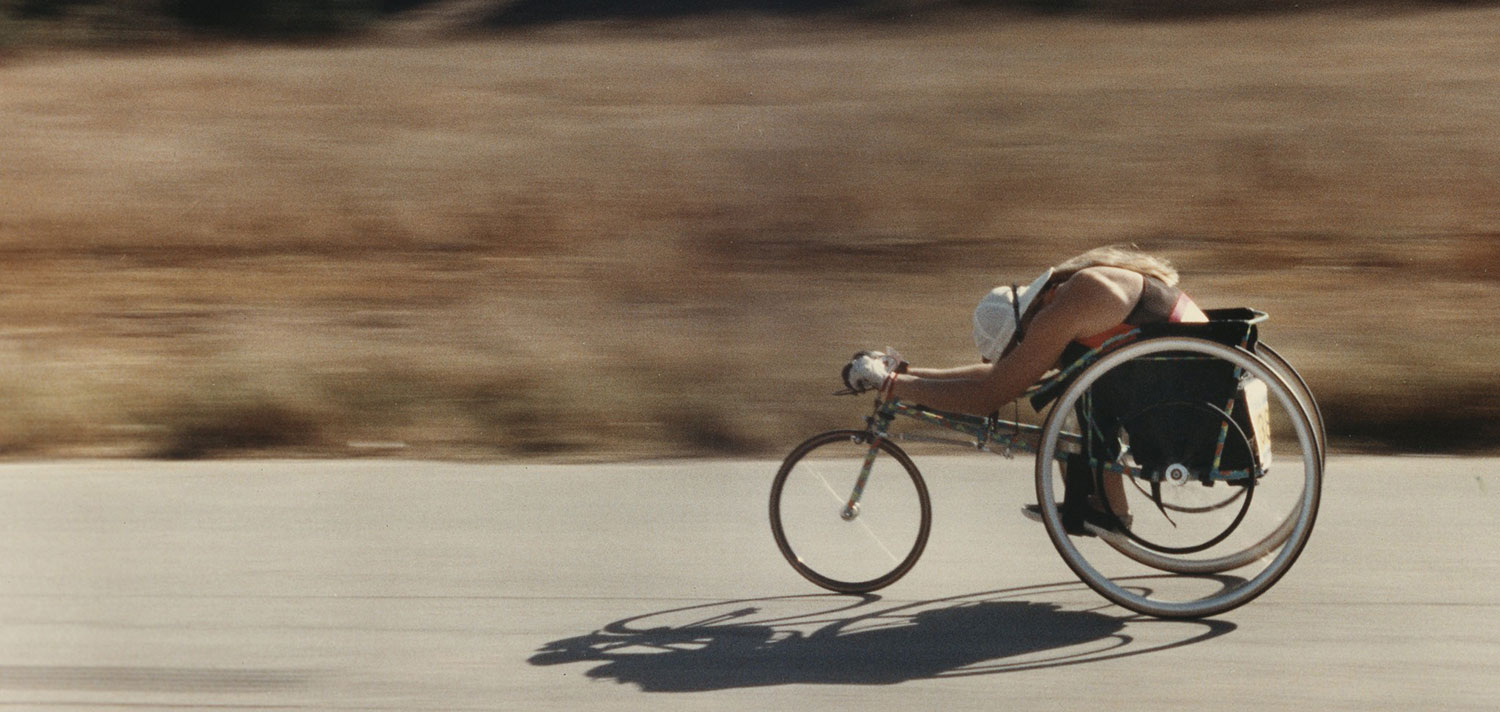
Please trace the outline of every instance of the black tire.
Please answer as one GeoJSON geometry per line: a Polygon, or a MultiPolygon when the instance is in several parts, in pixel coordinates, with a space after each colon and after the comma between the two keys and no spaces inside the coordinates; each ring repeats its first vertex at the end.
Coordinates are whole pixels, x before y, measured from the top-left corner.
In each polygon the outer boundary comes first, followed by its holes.
{"type": "Polygon", "coordinates": [[[866,593],[886,587],[903,577],[915,564],[926,546],[931,524],[931,508],[927,488],[916,466],[901,448],[866,431],[840,430],[818,434],[794,448],[781,464],[770,493],[770,523],[777,546],[790,565],[806,579],[823,588],[840,593],[866,593]],[[851,511],[847,506],[867,456],[873,466],[859,501],[851,511]]]}

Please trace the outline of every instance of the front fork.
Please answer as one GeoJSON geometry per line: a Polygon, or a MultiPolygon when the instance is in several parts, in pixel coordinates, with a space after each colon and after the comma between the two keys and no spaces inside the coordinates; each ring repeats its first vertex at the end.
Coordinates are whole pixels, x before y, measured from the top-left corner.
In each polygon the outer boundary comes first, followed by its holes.
{"type": "Polygon", "coordinates": [[[882,406],[877,409],[877,415],[867,418],[867,430],[865,436],[868,440],[869,446],[853,490],[840,515],[844,521],[854,521],[859,515],[859,504],[878,455],[881,441],[887,438],[887,429],[894,416],[888,408],[882,406]]]}

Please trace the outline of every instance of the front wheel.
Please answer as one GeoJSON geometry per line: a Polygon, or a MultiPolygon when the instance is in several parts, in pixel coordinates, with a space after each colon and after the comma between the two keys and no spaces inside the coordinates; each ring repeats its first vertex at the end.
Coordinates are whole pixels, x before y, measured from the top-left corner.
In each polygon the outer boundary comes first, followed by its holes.
{"type": "Polygon", "coordinates": [[[782,554],[798,573],[820,587],[840,593],[866,593],[892,584],[912,568],[925,547],[932,523],[929,495],[918,469],[899,447],[866,431],[842,430],[819,434],[796,447],[786,458],[776,476],[770,496],[770,519],[773,535],[782,554]]]}

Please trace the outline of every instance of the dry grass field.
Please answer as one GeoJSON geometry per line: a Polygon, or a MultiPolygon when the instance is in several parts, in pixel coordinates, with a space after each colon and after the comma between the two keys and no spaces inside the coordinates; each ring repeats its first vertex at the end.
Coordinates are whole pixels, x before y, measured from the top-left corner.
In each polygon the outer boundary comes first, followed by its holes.
{"type": "Polygon", "coordinates": [[[391,454],[430,457],[602,458],[781,452],[814,430],[856,424],[866,401],[828,397],[849,352],[892,344],[917,363],[952,364],[973,359],[968,314],[983,292],[1094,245],[1130,240],[1176,261],[1190,290],[1207,306],[1257,305],[1273,315],[1263,334],[1301,367],[1326,407],[1336,447],[1425,451],[1491,450],[1500,433],[1500,334],[1500,10],[1340,11],[1151,23],[1077,17],[953,16],[911,24],[753,19],[553,28],[438,41],[388,37],[324,47],[206,46],[114,52],[26,51],[0,58],[0,388],[0,453],[11,457],[391,454]]]}

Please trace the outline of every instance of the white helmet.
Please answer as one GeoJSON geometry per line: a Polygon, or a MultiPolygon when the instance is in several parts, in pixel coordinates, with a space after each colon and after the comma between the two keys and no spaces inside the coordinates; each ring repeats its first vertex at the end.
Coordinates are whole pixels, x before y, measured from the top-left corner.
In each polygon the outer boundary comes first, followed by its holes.
{"type": "Polygon", "coordinates": [[[1055,269],[1049,268],[1028,287],[1021,288],[1011,285],[997,287],[989,292],[981,301],[974,312],[974,340],[982,358],[988,362],[997,361],[1011,343],[1016,334],[1020,316],[1025,314],[1053,276],[1055,269]]]}

